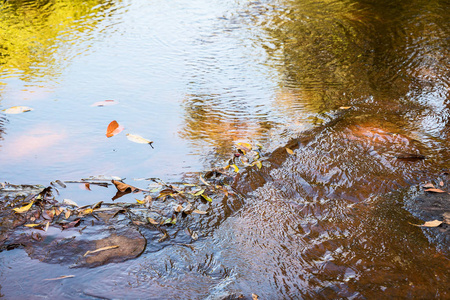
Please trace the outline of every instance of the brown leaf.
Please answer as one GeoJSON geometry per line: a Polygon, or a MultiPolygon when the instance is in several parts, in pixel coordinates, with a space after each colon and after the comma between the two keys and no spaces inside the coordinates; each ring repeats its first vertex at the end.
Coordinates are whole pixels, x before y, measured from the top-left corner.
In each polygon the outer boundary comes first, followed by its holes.
{"type": "Polygon", "coordinates": [[[123,192],[133,192],[141,190],[137,188],[130,185],[124,183],[120,181],[114,180],[112,180],[112,182],[116,187],[118,191],[123,192]]]}
{"type": "Polygon", "coordinates": [[[440,189],[432,188],[424,190],[427,192],[441,193],[445,193],[446,192],[440,189]]]}
{"type": "Polygon", "coordinates": [[[85,189],[91,191],[90,186],[90,184],[89,183],[85,183],[84,185],[85,189]]]}
{"type": "Polygon", "coordinates": [[[203,215],[208,213],[205,211],[203,211],[195,209],[196,210],[191,211],[194,213],[201,214],[203,215]]]}
{"type": "Polygon", "coordinates": [[[117,121],[114,120],[109,124],[107,128],[106,135],[108,138],[113,136],[119,133],[124,130],[124,127],[119,125],[117,121]]]}
{"type": "Polygon", "coordinates": [[[158,222],[152,218],[151,217],[147,217],[148,222],[154,225],[159,225],[159,222],[158,222]]]}
{"type": "Polygon", "coordinates": [[[435,188],[435,187],[432,183],[428,183],[422,186],[424,188],[435,188]]]}
{"type": "Polygon", "coordinates": [[[409,223],[412,225],[422,227],[436,227],[440,226],[443,222],[438,220],[434,220],[432,221],[428,221],[421,225],[415,224],[413,224],[409,223]]]}
{"type": "Polygon", "coordinates": [[[66,229],[79,226],[81,220],[82,219],[78,218],[73,221],[69,223],[63,224],[61,225],[63,230],[66,229]]]}

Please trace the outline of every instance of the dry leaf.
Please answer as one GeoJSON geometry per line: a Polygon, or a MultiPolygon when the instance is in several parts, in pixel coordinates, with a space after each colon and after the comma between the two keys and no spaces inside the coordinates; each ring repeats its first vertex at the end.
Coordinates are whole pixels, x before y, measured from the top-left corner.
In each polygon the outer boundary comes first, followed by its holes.
{"type": "Polygon", "coordinates": [[[205,211],[203,211],[195,209],[196,210],[191,211],[194,213],[201,214],[203,215],[208,213],[205,211]]]}
{"type": "Polygon", "coordinates": [[[128,134],[126,135],[129,140],[136,143],[149,144],[153,149],[152,143],[154,142],[149,140],[148,140],[138,135],[130,134],[128,134]]]}
{"type": "Polygon", "coordinates": [[[111,246],[103,247],[92,251],[88,251],[82,256],[84,257],[88,255],[89,254],[98,252],[107,250],[114,249],[120,247],[117,245],[113,245],[115,246],[111,246]]]}
{"type": "Polygon", "coordinates": [[[113,136],[116,135],[124,130],[124,128],[123,126],[119,126],[118,122],[114,120],[108,125],[106,135],[108,138],[113,136]]]}
{"type": "Polygon", "coordinates": [[[237,143],[236,148],[237,148],[243,152],[244,154],[244,155],[250,151],[252,150],[252,146],[248,143],[237,143]]]}
{"type": "Polygon", "coordinates": [[[257,294],[252,293],[252,300],[258,300],[259,299],[257,294]]]}
{"type": "Polygon", "coordinates": [[[89,183],[85,183],[84,185],[85,189],[91,191],[90,186],[90,184],[89,183]]]}
{"type": "Polygon", "coordinates": [[[55,280],[59,280],[68,278],[72,278],[76,276],[74,275],[63,275],[65,276],[56,277],[58,278],[44,279],[44,280],[48,281],[55,280]]]}
{"type": "Polygon", "coordinates": [[[7,109],[4,109],[3,112],[7,114],[17,114],[25,112],[31,111],[34,109],[29,107],[23,106],[14,106],[7,109]]]}
{"type": "Polygon", "coordinates": [[[65,213],[65,218],[68,219],[70,217],[71,213],[70,209],[69,211],[68,209],[65,213]]]}
{"type": "Polygon", "coordinates": [[[17,213],[22,213],[26,212],[30,209],[34,202],[33,200],[32,202],[31,202],[27,205],[23,206],[19,208],[14,208],[13,210],[17,213]]]}
{"type": "Polygon", "coordinates": [[[440,189],[432,188],[424,190],[427,192],[441,193],[445,193],[446,192],[440,189]]]}
{"type": "Polygon", "coordinates": [[[435,221],[428,221],[421,225],[415,224],[413,224],[409,223],[412,225],[422,227],[436,227],[440,226],[443,222],[438,220],[433,220],[435,221]]]}
{"type": "Polygon", "coordinates": [[[291,149],[286,147],[287,154],[288,153],[291,155],[295,154],[293,153],[295,152],[291,149]]]}
{"type": "Polygon", "coordinates": [[[202,197],[209,202],[212,202],[213,201],[212,198],[211,198],[207,195],[204,193],[200,195],[202,196],[202,197]]]}
{"type": "Polygon", "coordinates": [[[234,164],[233,164],[229,166],[233,167],[234,171],[237,173],[239,173],[239,168],[234,164]]]}
{"type": "Polygon", "coordinates": [[[422,186],[424,188],[435,188],[435,187],[432,183],[428,183],[422,186]]]}
{"type": "Polygon", "coordinates": [[[339,107],[339,109],[346,110],[351,108],[351,106],[341,106],[343,107],[339,107]]]}
{"type": "Polygon", "coordinates": [[[110,181],[115,185],[118,191],[123,192],[133,192],[141,190],[137,188],[130,185],[124,183],[120,181],[114,180],[110,181]]]}
{"type": "Polygon", "coordinates": [[[41,226],[41,224],[25,224],[24,226],[32,228],[33,227],[41,226]]]}
{"type": "Polygon", "coordinates": [[[101,101],[93,103],[91,106],[95,106],[99,107],[115,105],[116,104],[120,102],[113,100],[103,100],[105,101],[101,101]]]}
{"type": "Polygon", "coordinates": [[[62,201],[63,204],[73,206],[78,207],[78,204],[75,202],[69,199],[63,199],[63,203],[62,201]]]}
{"type": "Polygon", "coordinates": [[[152,218],[148,217],[147,219],[149,223],[153,224],[154,225],[159,225],[159,222],[158,222],[152,218]]]}

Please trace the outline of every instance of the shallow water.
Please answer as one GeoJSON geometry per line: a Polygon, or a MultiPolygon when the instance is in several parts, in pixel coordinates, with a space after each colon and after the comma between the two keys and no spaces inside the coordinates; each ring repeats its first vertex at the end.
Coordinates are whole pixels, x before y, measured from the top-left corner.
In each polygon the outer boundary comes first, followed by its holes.
{"type": "MultiPolygon", "coordinates": [[[[68,265],[46,264],[30,258],[21,249],[0,252],[0,293],[7,298],[42,297],[77,299],[130,298],[220,299],[233,295],[257,293],[261,299],[308,298],[448,298],[448,253],[429,239],[426,231],[408,224],[422,222],[404,208],[419,190],[411,185],[442,177],[449,160],[449,3],[445,1],[299,1],[127,1],[28,1],[8,2],[1,7],[0,109],[23,104],[35,110],[21,114],[0,116],[0,150],[1,182],[46,184],[54,180],[76,180],[98,174],[126,177],[128,183],[144,187],[148,182],[132,178],[160,177],[168,182],[189,179],[200,171],[223,165],[237,141],[261,142],[270,166],[248,169],[237,176],[234,187],[242,193],[242,198],[215,199],[210,205],[214,215],[178,225],[171,240],[160,243],[151,230],[141,229],[148,242],[147,250],[136,260],[89,269],[71,269],[68,265]],[[178,245],[187,242],[182,233],[184,226],[193,226],[201,233],[199,241],[191,242],[195,249],[178,245]],[[155,149],[126,140],[125,133],[139,134],[154,141],[155,149]],[[123,133],[108,139],[105,135],[107,126],[113,119],[126,127],[123,133]],[[91,107],[92,103],[109,99],[119,101],[115,106],[91,107]],[[42,280],[68,274],[77,276],[60,282],[42,280]],[[400,159],[410,154],[425,155],[426,159],[400,159]]],[[[72,183],[58,198],[70,198],[82,205],[110,199],[116,192],[111,188],[94,187],[89,192],[72,183]]]]}

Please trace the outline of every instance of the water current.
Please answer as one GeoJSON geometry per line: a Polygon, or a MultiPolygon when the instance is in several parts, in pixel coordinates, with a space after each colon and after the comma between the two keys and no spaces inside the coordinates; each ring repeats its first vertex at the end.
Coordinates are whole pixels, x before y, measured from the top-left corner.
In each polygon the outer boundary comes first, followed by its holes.
{"type": "MultiPolygon", "coordinates": [[[[432,231],[410,225],[422,222],[408,207],[421,191],[419,184],[432,180],[448,190],[450,122],[450,2],[442,0],[342,1],[281,0],[275,1],[206,0],[178,1],[107,0],[33,1],[4,1],[0,7],[0,111],[0,182],[47,185],[53,180],[78,180],[95,175],[119,176],[134,185],[146,188],[143,178],[158,177],[168,182],[185,181],[208,169],[224,166],[238,142],[261,143],[265,161],[263,167],[242,168],[231,185],[239,196],[216,199],[207,204],[210,214],[173,226],[170,239],[159,243],[154,230],[140,228],[148,244],[139,258],[89,269],[39,261],[22,248],[0,252],[0,296],[10,299],[238,299],[239,295],[251,300],[253,292],[261,299],[429,299],[450,297],[450,270],[449,241],[435,239],[432,231]],[[113,119],[125,127],[124,132],[107,139],[106,127],[113,119]],[[127,140],[126,133],[138,134],[153,141],[154,148],[127,140]],[[19,114],[7,114],[6,108],[25,105],[33,110],[19,114]],[[187,225],[200,233],[196,242],[183,232],[187,225]],[[113,99],[115,105],[98,107],[93,103],[113,99]],[[76,276],[60,281],[43,280],[69,274],[76,276]]],[[[116,190],[93,186],[89,192],[76,184],[68,185],[57,197],[74,199],[81,205],[110,200],[116,190]]],[[[135,202],[131,195],[124,201],[135,202]]]]}

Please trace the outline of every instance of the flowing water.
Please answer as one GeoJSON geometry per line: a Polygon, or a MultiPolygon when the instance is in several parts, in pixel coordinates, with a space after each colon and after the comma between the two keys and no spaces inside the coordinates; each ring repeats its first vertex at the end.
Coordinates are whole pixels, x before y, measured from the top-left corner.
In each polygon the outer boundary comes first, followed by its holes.
{"type": "MultiPolygon", "coordinates": [[[[250,299],[253,292],[263,299],[311,299],[450,298],[449,243],[433,239],[433,232],[409,225],[422,222],[407,207],[421,191],[415,184],[435,179],[448,189],[445,172],[449,168],[450,108],[450,3],[446,1],[313,1],[307,0],[275,1],[203,0],[181,1],[102,0],[3,1],[0,18],[0,110],[19,105],[33,108],[28,113],[0,115],[0,182],[47,185],[54,180],[78,180],[94,175],[118,175],[134,186],[145,183],[132,179],[158,177],[168,182],[184,180],[204,170],[224,165],[237,142],[261,142],[267,161],[263,168],[241,170],[232,186],[242,195],[210,203],[213,214],[194,224],[200,233],[199,241],[188,241],[179,234],[161,244],[148,229],[141,229],[148,246],[138,259],[89,269],[39,262],[20,249],[0,252],[0,294],[9,299],[35,298],[70,299],[233,299],[241,294],[250,299]],[[126,130],[110,139],[105,136],[107,125],[116,119],[126,130]],[[125,133],[138,134],[153,141],[153,148],[127,140],[125,133]],[[91,104],[106,100],[116,100],[116,105],[98,107],[91,104]],[[60,281],[42,280],[68,274],[76,277],[60,281]],[[193,243],[191,249],[174,242],[193,243]]],[[[87,192],[75,184],[61,191],[61,196],[85,204],[109,200],[116,191],[99,187],[87,192]]]]}

